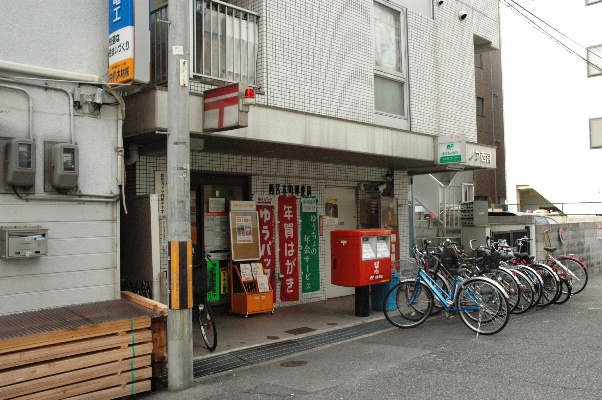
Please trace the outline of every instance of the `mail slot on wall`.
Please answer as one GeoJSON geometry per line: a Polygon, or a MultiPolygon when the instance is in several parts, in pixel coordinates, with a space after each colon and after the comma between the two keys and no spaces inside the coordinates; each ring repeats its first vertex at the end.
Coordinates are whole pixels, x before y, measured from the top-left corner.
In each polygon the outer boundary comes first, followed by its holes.
{"type": "Polygon", "coordinates": [[[391,231],[386,229],[361,229],[359,230],[339,230],[331,232],[331,283],[340,286],[355,287],[371,285],[390,281],[392,277],[391,270],[390,237],[391,231]]]}
{"type": "Polygon", "coordinates": [[[9,259],[16,258],[22,258],[37,257],[47,255],[47,235],[48,229],[36,227],[0,227],[0,257],[9,259]]]}

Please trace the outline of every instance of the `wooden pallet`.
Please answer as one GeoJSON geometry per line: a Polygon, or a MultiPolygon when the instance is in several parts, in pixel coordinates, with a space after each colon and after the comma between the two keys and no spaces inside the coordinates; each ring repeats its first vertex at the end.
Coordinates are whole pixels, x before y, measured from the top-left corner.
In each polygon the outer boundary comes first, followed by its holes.
{"type": "Polygon", "coordinates": [[[128,291],[122,291],[120,296],[124,299],[144,307],[162,316],[153,318],[151,324],[153,348],[152,357],[153,376],[157,377],[163,375],[167,372],[167,350],[166,327],[168,308],[166,305],[128,291]]]}
{"type": "Polygon", "coordinates": [[[150,317],[145,316],[115,321],[105,322],[87,326],[63,329],[0,340],[0,399],[45,399],[84,398],[112,399],[150,390],[152,373],[151,358],[153,351],[153,336],[150,317]]]}

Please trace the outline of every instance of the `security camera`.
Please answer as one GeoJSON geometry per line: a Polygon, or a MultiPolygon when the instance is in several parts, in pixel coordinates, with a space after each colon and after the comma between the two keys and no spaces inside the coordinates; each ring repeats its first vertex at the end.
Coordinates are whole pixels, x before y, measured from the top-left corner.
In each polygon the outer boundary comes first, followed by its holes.
{"type": "Polygon", "coordinates": [[[378,185],[377,188],[379,191],[380,192],[382,193],[385,189],[387,185],[386,183],[382,183],[378,185]]]}
{"type": "Polygon", "coordinates": [[[439,6],[443,5],[444,1],[445,0],[438,0],[437,3],[439,6]]]}
{"type": "Polygon", "coordinates": [[[468,15],[468,12],[464,10],[461,10],[459,13],[459,19],[462,20],[466,19],[468,15]]]}

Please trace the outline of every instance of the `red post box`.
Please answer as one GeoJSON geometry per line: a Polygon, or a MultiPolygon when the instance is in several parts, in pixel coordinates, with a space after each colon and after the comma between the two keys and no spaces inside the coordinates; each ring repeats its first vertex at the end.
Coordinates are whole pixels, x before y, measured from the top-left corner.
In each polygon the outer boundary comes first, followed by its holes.
{"type": "Polygon", "coordinates": [[[355,287],[366,286],[379,283],[388,282],[392,279],[391,256],[391,231],[387,229],[359,229],[357,230],[337,230],[331,232],[331,283],[340,286],[355,287]]]}

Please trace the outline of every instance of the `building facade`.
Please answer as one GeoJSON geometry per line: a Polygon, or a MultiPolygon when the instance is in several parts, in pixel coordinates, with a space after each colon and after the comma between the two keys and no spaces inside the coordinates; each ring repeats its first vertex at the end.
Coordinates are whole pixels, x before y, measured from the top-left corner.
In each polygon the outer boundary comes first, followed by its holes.
{"type": "MultiPolygon", "coordinates": [[[[273,207],[274,290],[277,306],[321,300],[354,292],[330,284],[329,231],[383,225],[364,205],[384,197],[397,200],[396,218],[397,258],[407,257],[412,239],[412,179],[413,175],[447,170],[447,165],[438,163],[437,138],[461,134],[466,140],[466,154],[487,153],[489,158],[466,158],[462,168],[492,170],[496,164],[496,147],[478,142],[475,110],[474,54],[499,48],[498,1],[488,0],[458,2],[425,0],[285,1],[254,0],[223,2],[191,2],[190,150],[191,206],[196,263],[207,245],[210,218],[209,199],[246,200],[273,207]],[[296,261],[300,264],[292,283],[299,286],[297,298],[283,297],[282,236],[278,205],[285,198],[316,197],[320,223],[315,251],[319,252],[312,271],[319,282],[305,292],[301,234],[297,238],[296,261]],[[256,104],[249,107],[247,127],[225,131],[204,130],[203,97],[206,90],[243,80],[256,90],[256,104]],[[220,46],[253,50],[230,64],[220,46]],[[207,23],[229,20],[243,28],[224,27],[225,39],[207,23]]],[[[48,254],[24,259],[0,258],[0,314],[116,298],[127,280],[148,282],[152,296],[165,302],[167,259],[161,198],[167,164],[166,146],[168,94],[158,66],[165,52],[156,52],[152,62],[153,84],[138,86],[121,101],[119,89],[108,85],[107,25],[113,1],[74,6],[60,1],[29,1],[0,6],[8,24],[7,38],[0,54],[0,97],[2,137],[9,140],[29,137],[36,145],[35,184],[28,188],[2,183],[0,226],[46,227],[48,254]],[[54,144],[66,143],[78,147],[79,173],[76,186],[56,189],[50,181],[53,171],[48,153],[54,144]],[[145,254],[153,268],[150,277],[138,273],[133,254],[145,254]],[[25,127],[33,120],[31,136],[25,127]],[[29,118],[29,98],[34,106],[29,118]]],[[[156,29],[178,23],[156,15],[169,5],[151,3],[156,29]]],[[[159,35],[151,38],[152,52],[162,43],[159,35]]]]}

